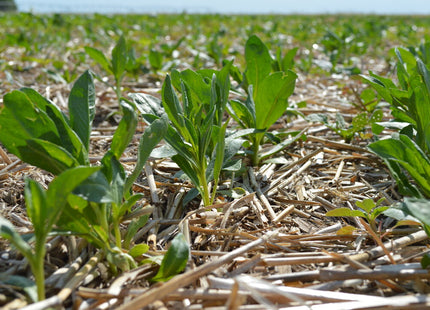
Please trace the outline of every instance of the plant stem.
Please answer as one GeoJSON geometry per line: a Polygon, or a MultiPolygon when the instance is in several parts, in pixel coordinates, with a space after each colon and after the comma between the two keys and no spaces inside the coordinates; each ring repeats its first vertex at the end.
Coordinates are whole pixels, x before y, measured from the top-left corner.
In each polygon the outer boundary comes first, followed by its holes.
{"type": "Polygon", "coordinates": [[[99,214],[101,221],[101,225],[108,234],[109,232],[109,226],[107,217],[108,215],[107,209],[107,205],[105,203],[101,204],[100,205],[101,213],[99,209],[99,214]]]}
{"type": "Polygon", "coordinates": [[[115,236],[116,246],[121,249],[121,234],[119,226],[119,221],[115,220],[113,223],[113,228],[115,236]]]}
{"type": "Polygon", "coordinates": [[[252,148],[251,146],[252,153],[251,157],[252,165],[254,166],[258,166],[259,162],[259,153],[260,139],[259,139],[256,137],[255,137],[252,142],[252,148]]]}
{"type": "Polygon", "coordinates": [[[207,182],[206,175],[206,169],[205,169],[202,167],[201,167],[199,172],[200,172],[198,177],[200,184],[200,190],[199,190],[202,196],[204,206],[208,206],[211,204],[210,197],[209,186],[207,182]]]}
{"type": "Polygon", "coordinates": [[[120,104],[122,95],[121,90],[121,82],[120,80],[116,80],[115,92],[117,97],[118,103],[121,110],[121,106],[120,104]]]}
{"type": "Polygon", "coordinates": [[[203,191],[203,198],[204,206],[209,206],[211,204],[210,199],[210,195],[208,187],[208,184],[206,182],[206,177],[204,177],[204,179],[205,183],[202,183],[203,191]]]}
{"type": "Polygon", "coordinates": [[[217,187],[218,183],[218,180],[214,180],[213,183],[213,187],[210,199],[210,204],[211,206],[214,202],[214,200],[216,196],[217,187]]]}
{"type": "Polygon", "coordinates": [[[46,238],[44,237],[40,239],[44,241],[38,240],[36,241],[34,257],[29,258],[30,266],[34,275],[37,289],[38,300],[40,301],[45,299],[45,286],[44,263],[44,259],[46,250],[45,249],[45,242],[46,238]]]}

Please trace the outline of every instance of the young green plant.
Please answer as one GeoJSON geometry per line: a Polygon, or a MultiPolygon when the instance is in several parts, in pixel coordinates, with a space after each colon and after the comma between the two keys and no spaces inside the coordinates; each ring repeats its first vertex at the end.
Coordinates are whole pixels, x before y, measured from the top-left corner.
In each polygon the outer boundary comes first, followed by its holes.
{"type": "Polygon", "coordinates": [[[370,226],[373,231],[377,233],[378,229],[376,223],[376,218],[386,210],[390,207],[386,206],[379,206],[384,201],[384,197],[375,203],[372,199],[366,199],[362,201],[356,201],[356,205],[359,209],[353,210],[349,208],[343,207],[331,210],[326,213],[326,216],[335,217],[360,217],[366,219],[370,226]]]}
{"type": "Polygon", "coordinates": [[[121,35],[111,53],[111,59],[109,60],[104,54],[104,53],[97,49],[89,46],[85,46],[85,52],[95,61],[99,64],[106,73],[111,74],[114,78],[114,85],[111,85],[115,92],[119,103],[122,97],[121,85],[127,69],[136,67],[136,59],[134,55],[134,50],[130,47],[127,44],[125,37],[121,35]]]}
{"type": "Polygon", "coordinates": [[[170,123],[165,139],[173,150],[172,158],[193,183],[200,194],[205,206],[211,205],[214,200],[217,187],[222,169],[231,164],[231,160],[243,143],[241,139],[225,139],[228,120],[223,119],[226,104],[230,88],[229,73],[229,64],[220,71],[213,70],[197,72],[186,70],[182,72],[173,71],[171,76],[167,76],[162,88],[162,102],[154,97],[144,94],[138,94],[132,95],[135,103],[142,113],[145,119],[150,123],[164,117],[169,117],[170,123]],[[175,91],[174,85],[181,90],[182,105],[175,91]],[[209,187],[212,181],[212,193],[209,187]]]}
{"type": "Polygon", "coordinates": [[[12,224],[7,220],[0,216],[0,236],[10,241],[21,253],[28,261],[36,282],[37,290],[37,297],[39,301],[45,299],[45,287],[44,260],[46,252],[46,243],[48,236],[53,228],[57,223],[64,209],[67,205],[67,199],[78,185],[92,174],[100,169],[97,167],[81,167],[83,166],[69,169],[57,176],[49,185],[48,189],[44,190],[40,184],[33,180],[29,179],[25,179],[25,198],[27,213],[33,225],[34,231],[34,242],[25,240],[21,235],[17,233],[12,224]]]}
{"type": "Polygon", "coordinates": [[[4,96],[4,105],[0,109],[0,141],[8,150],[23,161],[48,171],[56,175],[70,168],[82,165],[90,165],[88,154],[91,128],[95,113],[95,91],[92,74],[87,71],[81,75],[72,88],[69,98],[69,118],[60,111],[57,106],[32,89],[28,88],[13,91],[4,96]]]}
{"type": "Polygon", "coordinates": [[[363,77],[378,93],[383,99],[389,103],[395,122],[386,124],[389,128],[402,128],[390,138],[377,141],[369,145],[370,149],[384,160],[399,186],[400,192],[406,195],[418,197],[430,197],[430,117],[430,73],[426,66],[421,59],[417,58],[409,51],[402,49],[395,49],[398,60],[397,69],[398,87],[392,80],[370,73],[370,77],[363,77]],[[410,182],[404,170],[414,179],[415,183],[410,182]]]}
{"type": "MultiPolygon", "coordinates": [[[[167,123],[162,119],[153,122],[146,130],[140,140],[137,164],[133,172],[127,177],[119,159],[134,136],[137,124],[137,116],[132,105],[121,100],[123,116],[114,134],[110,148],[101,161],[101,169],[75,189],[57,222],[57,230],[82,236],[105,251],[113,266],[118,266],[122,269],[127,270],[135,266],[133,260],[122,251],[122,238],[119,228],[124,215],[142,198],[141,194],[132,195],[131,186],[140,173],[151,151],[162,138],[167,129],[167,123]]],[[[90,166],[89,155],[89,141],[95,110],[94,84],[90,72],[85,72],[73,86],[69,99],[69,119],[51,102],[33,90],[24,88],[4,96],[4,106],[0,110],[0,140],[7,149],[24,161],[46,170],[56,175],[78,166],[90,166]]],[[[134,221],[130,225],[144,225],[143,221],[134,221]]],[[[124,240],[124,245],[129,246],[130,236],[124,240]]],[[[132,219],[132,214],[127,216],[132,219]]]]}
{"type": "MultiPolygon", "coordinates": [[[[245,50],[245,56],[247,68],[244,74],[243,85],[248,94],[246,101],[231,100],[228,106],[229,112],[242,128],[247,129],[254,129],[253,133],[249,134],[249,139],[251,151],[251,160],[253,165],[258,165],[263,157],[259,150],[262,145],[270,127],[285,113],[288,107],[288,99],[294,90],[297,76],[292,70],[272,72],[272,68],[273,60],[266,45],[255,35],[250,37],[246,43],[245,50]]],[[[276,152],[280,150],[293,142],[291,139],[283,142],[281,146],[276,149],[276,152]]],[[[274,153],[269,151],[264,157],[270,156],[274,153]]]]}
{"type": "Polygon", "coordinates": [[[362,112],[353,117],[351,125],[347,124],[343,116],[338,111],[336,114],[335,121],[334,123],[329,121],[328,115],[324,114],[312,114],[307,117],[307,120],[314,122],[318,122],[322,123],[332,130],[344,139],[346,143],[350,143],[355,136],[359,133],[364,137],[365,136],[364,132],[369,126],[374,134],[378,134],[385,128],[378,125],[378,122],[382,121],[383,115],[383,111],[378,109],[372,112],[374,113],[362,112]]]}
{"type": "Polygon", "coordinates": [[[430,115],[430,73],[423,61],[419,58],[416,58],[411,52],[404,49],[399,48],[395,50],[397,58],[397,74],[398,86],[392,80],[374,74],[370,71],[370,76],[362,76],[364,80],[373,88],[374,88],[383,99],[390,104],[390,108],[395,122],[401,122],[405,125],[399,133],[407,135],[416,142],[421,149],[426,153],[430,153],[430,118],[427,116],[430,115]]]}

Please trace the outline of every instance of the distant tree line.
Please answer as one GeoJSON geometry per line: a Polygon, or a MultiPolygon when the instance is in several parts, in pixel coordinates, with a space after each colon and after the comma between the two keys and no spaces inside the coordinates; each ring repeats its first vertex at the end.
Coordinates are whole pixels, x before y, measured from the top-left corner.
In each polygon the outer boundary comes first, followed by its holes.
{"type": "Polygon", "coordinates": [[[17,7],[14,0],[0,0],[0,11],[16,11],[17,9],[17,7]]]}

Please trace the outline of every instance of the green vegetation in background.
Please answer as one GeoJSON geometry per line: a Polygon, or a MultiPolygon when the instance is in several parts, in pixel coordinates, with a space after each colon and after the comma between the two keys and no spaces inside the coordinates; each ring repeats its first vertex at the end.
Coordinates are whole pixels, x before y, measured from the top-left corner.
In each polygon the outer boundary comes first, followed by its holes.
{"type": "MultiPolygon", "coordinates": [[[[362,59],[365,50],[367,57],[381,58],[389,61],[388,52],[391,47],[390,42],[405,46],[411,46],[427,37],[430,21],[424,17],[392,16],[326,16],[322,15],[308,16],[265,16],[185,15],[120,15],[106,16],[97,14],[91,15],[37,15],[30,13],[1,15],[0,31],[4,36],[0,43],[0,54],[10,48],[20,48],[13,53],[15,59],[3,58],[0,62],[0,68],[9,71],[13,79],[13,71],[29,70],[18,61],[11,64],[8,60],[20,60],[24,62],[35,62],[51,73],[39,76],[40,80],[48,78],[64,79],[68,84],[87,69],[84,50],[85,46],[109,52],[123,34],[127,39],[127,44],[133,47],[137,63],[132,74],[125,78],[135,78],[152,68],[159,71],[159,52],[163,55],[163,65],[169,64],[170,68],[186,65],[190,65],[196,70],[212,66],[219,66],[223,59],[235,57],[235,64],[244,69],[245,60],[242,48],[250,35],[255,34],[275,53],[278,49],[284,50],[299,47],[297,54],[297,68],[306,72],[319,72],[318,63],[313,63],[317,53],[326,53],[329,59],[326,35],[328,31],[342,38],[348,48],[342,48],[342,58],[335,61],[339,69],[360,65],[355,61],[362,59]],[[153,49],[151,61],[144,63],[153,49]],[[213,29],[219,30],[214,34],[213,29]]],[[[99,74],[103,73],[91,68],[99,74]]]]}

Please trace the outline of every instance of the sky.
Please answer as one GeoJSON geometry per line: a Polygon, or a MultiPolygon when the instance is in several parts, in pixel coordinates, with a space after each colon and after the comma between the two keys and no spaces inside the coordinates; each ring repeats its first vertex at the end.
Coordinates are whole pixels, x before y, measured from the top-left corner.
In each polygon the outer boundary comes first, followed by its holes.
{"type": "Polygon", "coordinates": [[[362,13],[385,14],[430,14],[430,0],[362,0],[358,1],[338,0],[262,0],[258,1],[252,0],[152,0],[73,0],[15,0],[20,11],[32,11],[36,13],[58,12],[93,13],[162,13],[180,13],[185,11],[191,13],[243,13],[260,14],[275,13],[284,14],[301,13],[305,14],[328,13],[362,13]]]}

